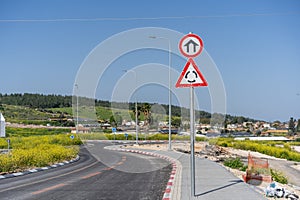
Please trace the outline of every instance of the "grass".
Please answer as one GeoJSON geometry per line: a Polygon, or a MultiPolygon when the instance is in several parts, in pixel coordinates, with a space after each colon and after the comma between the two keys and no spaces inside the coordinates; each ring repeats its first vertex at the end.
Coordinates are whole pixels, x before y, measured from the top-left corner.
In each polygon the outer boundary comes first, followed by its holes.
{"type": "MultiPolygon", "coordinates": [[[[110,133],[86,133],[82,134],[77,135],[83,140],[115,140],[113,139],[120,140],[126,140],[125,133],[123,134],[116,134],[114,137],[114,134],[110,133]]],[[[147,140],[168,140],[169,136],[168,134],[163,134],[157,133],[159,134],[144,135],[146,134],[139,134],[138,137],[139,140],[145,140],[145,136],[147,140]]],[[[190,140],[190,136],[186,136],[172,135],[171,139],[174,140],[190,140]]],[[[128,134],[127,140],[135,140],[136,138],[135,134],[128,134]]],[[[208,139],[204,137],[196,137],[196,141],[207,141],[208,139]]]]}
{"type": "Polygon", "coordinates": [[[8,137],[21,136],[30,136],[37,135],[35,136],[52,135],[63,134],[70,133],[70,129],[66,128],[53,129],[41,128],[20,128],[10,127],[6,127],[6,134],[8,137]]]}

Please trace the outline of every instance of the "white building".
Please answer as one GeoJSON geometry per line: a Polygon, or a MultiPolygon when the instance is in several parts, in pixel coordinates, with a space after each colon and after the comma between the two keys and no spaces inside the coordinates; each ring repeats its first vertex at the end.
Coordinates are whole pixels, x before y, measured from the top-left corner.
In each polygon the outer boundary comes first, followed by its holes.
{"type": "Polygon", "coordinates": [[[6,137],[5,126],[5,119],[3,115],[2,114],[1,112],[0,114],[0,137],[6,137]]]}
{"type": "Polygon", "coordinates": [[[264,123],[263,126],[263,128],[265,128],[269,129],[271,126],[269,123],[264,123]]]}

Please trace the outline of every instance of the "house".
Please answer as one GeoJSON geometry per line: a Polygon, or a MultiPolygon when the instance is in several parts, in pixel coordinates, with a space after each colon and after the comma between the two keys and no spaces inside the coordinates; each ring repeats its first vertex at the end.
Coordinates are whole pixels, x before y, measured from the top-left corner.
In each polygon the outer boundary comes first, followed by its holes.
{"type": "MultiPolygon", "coordinates": [[[[78,129],[78,133],[86,133],[90,132],[90,128],[79,126],[78,129]]],[[[76,127],[72,127],[71,129],[71,133],[77,133],[76,130],[77,132],[76,127]]]]}

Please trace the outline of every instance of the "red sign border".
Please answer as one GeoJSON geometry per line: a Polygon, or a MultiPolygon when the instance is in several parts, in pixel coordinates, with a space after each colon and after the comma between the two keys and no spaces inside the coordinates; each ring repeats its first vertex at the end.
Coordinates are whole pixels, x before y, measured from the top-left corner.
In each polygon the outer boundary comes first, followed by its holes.
{"type": "Polygon", "coordinates": [[[179,49],[182,55],[183,55],[188,58],[193,58],[197,56],[202,52],[203,48],[203,43],[202,39],[198,35],[190,33],[190,34],[185,35],[180,41],[179,44],[179,49]],[[184,52],[182,48],[182,44],[185,39],[189,37],[193,37],[197,39],[198,41],[199,39],[200,44],[200,48],[198,52],[193,55],[189,55],[184,52]]]}
{"type": "Polygon", "coordinates": [[[206,80],[200,71],[198,67],[192,58],[189,58],[179,78],[177,81],[176,85],[175,86],[176,88],[187,87],[201,87],[199,86],[203,87],[208,86],[208,84],[206,80]],[[185,84],[181,84],[181,82],[188,69],[190,64],[192,64],[194,68],[199,76],[203,83],[199,83],[185,84]]]}

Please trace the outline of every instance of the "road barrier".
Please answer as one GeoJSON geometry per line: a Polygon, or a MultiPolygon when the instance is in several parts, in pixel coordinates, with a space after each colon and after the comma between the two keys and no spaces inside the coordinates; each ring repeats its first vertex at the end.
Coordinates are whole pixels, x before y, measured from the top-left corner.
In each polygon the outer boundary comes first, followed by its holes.
{"type": "Polygon", "coordinates": [[[252,180],[255,180],[265,182],[272,182],[272,178],[269,166],[269,163],[267,159],[258,158],[253,156],[249,153],[248,156],[248,168],[246,171],[246,175],[243,175],[243,178],[246,183],[247,183],[252,180]]]}

